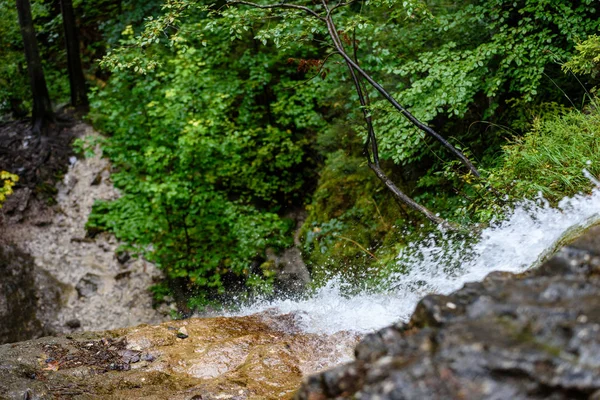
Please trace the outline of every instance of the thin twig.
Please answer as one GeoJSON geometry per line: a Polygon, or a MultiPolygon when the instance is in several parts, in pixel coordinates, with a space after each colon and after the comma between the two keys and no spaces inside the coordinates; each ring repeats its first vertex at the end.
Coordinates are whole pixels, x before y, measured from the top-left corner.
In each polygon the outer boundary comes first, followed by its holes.
{"type": "Polygon", "coordinates": [[[386,229],[389,229],[390,227],[390,226],[385,220],[376,202],[372,197],[371,200],[375,207],[376,211],[380,218],[386,229]]]}
{"type": "Polygon", "coordinates": [[[338,8],[343,7],[354,3],[357,1],[353,1],[343,2],[343,4],[340,0],[340,2],[331,8],[330,13],[338,8]]]}
{"type": "Polygon", "coordinates": [[[344,240],[348,241],[352,243],[358,247],[364,252],[371,256],[374,259],[378,261],[379,261],[378,257],[376,257],[373,253],[369,251],[364,247],[357,242],[352,239],[346,237],[338,234],[334,234],[334,236],[344,240]]]}

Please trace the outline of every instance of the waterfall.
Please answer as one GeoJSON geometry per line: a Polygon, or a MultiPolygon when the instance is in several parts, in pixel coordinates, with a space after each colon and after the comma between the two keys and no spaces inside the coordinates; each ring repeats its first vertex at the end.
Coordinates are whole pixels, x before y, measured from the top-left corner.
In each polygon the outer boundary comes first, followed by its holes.
{"type": "Polygon", "coordinates": [[[411,243],[397,256],[398,269],[406,271],[392,274],[378,292],[364,292],[349,296],[343,293],[341,280],[337,278],[332,279],[309,298],[302,300],[292,300],[260,301],[244,308],[237,315],[247,315],[266,311],[284,314],[293,313],[299,322],[300,328],[307,332],[329,334],[341,331],[349,331],[364,334],[399,321],[406,321],[412,313],[417,303],[424,295],[432,293],[447,294],[462,287],[464,283],[480,280],[493,271],[520,272],[537,265],[556,250],[576,233],[600,221],[600,189],[594,189],[591,194],[579,195],[562,199],[556,208],[552,207],[541,197],[535,201],[527,200],[518,203],[504,220],[492,224],[470,240],[459,239],[447,232],[427,236],[418,243],[411,243]]]}

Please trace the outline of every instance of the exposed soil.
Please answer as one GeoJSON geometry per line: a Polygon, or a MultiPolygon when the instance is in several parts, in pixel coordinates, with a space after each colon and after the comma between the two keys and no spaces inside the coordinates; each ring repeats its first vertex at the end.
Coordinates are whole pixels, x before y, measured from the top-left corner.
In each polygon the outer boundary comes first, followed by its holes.
{"type": "Polygon", "coordinates": [[[68,120],[48,127],[45,136],[40,137],[32,135],[30,122],[25,120],[8,122],[0,126],[0,170],[5,170],[19,176],[19,181],[15,187],[15,194],[8,199],[3,211],[0,224],[20,222],[26,217],[36,220],[43,214],[45,219],[51,210],[50,206],[53,202],[53,197],[56,193],[55,185],[63,176],[69,165],[69,160],[73,155],[71,144],[77,134],[77,125],[75,120],[68,120]]]}

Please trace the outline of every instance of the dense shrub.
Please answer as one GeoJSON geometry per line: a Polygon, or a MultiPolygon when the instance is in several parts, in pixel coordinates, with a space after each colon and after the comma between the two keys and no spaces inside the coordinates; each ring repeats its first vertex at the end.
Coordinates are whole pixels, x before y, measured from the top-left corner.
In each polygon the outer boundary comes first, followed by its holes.
{"type": "MultiPolygon", "coordinates": [[[[323,39],[327,37],[325,26],[296,10],[265,11],[243,6],[214,8],[196,2],[170,0],[147,21],[145,29],[116,20],[104,32],[122,31],[121,43],[103,63],[114,71],[107,87],[94,95],[92,118],[98,127],[111,135],[104,148],[118,170],[112,177],[124,195],[118,202],[97,205],[88,226],[111,229],[140,252],[160,264],[172,282],[178,281],[201,298],[208,287],[219,293],[233,281],[261,287],[272,276],[260,269],[267,247],[282,248],[291,244],[290,224],[282,218],[286,209],[307,204],[308,218],[302,232],[305,253],[316,277],[324,277],[332,271],[359,276],[370,265],[385,267],[403,241],[398,231],[419,217],[398,207],[371,175],[363,159],[361,142],[365,134],[361,114],[344,66],[339,63],[323,39]]],[[[531,167],[540,167],[546,161],[518,160],[517,153],[529,154],[534,136],[556,144],[556,150],[569,142],[550,121],[567,106],[563,91],[578,103],[581,89],[562,73],[557,61],[569,58],[577,42],[598,31],[600,14],[593,2],[502,0],[470,1],[458,6],[436,1],[426,3],[381,0],[340,8],[334,17],[346,46],[353,46],[360,63],[418,117],[433,126],[472,157],[488,175],[485,181],[473,181],[434,143],[426,139],[368,89],[386,170],[404,190],[443,216],[464,223],[489,220],[501,208],[497,198],[489,195],[489,184],[500,184],[516,197],[534,192],[533,184],[523,188],[509,180],[531,167]],[[507,160],[502,162],[502,147],[509,139],[516,143],[506,148],[507,160]]],[[[557,186],[549,181],[534,180],[552,196],[581,186],[557,186]]],[[[583,126],[565,116],[562,122],[583,126]]]]}
{"type": "MultiPolygon", "coordinates": [[[[244,283],[254,289],[268,290],[273,275],[260,269],[267,248],[282,249],[290,246],[292,221],[282,218],[286,210],[301,206],[306,192],[313,182],[311,171],[314,165],[307,150],[323,120],[314,110],[314,93],[307,87],[297,87],[299,77],[295,67],[267,48],[251,47],[252,35],[246,35],[243,41],[230,41],[228,25],[218,26],[209,31],[197,28],[205,22],[203,15],[194,15],[182,26],[169,46],[154,45],[150,50],[160,65],[154,72],[139,73],[140,66],[130,69],[118,67],[130,61],[132,55],[122,51],[114,60],[115,70],[107,87],[93,96],[92,115],[96,126],[110,135],[103,148],[117,170],[113,175],[114,183],[124,194],[115,202],[96,204],[87,227],[109,229],[162,268],[172,283],[183,284],[185,292],[197,300],[213,297],[234,284],[244,283]]],[[[133,28],[126,28],[124,40],[132,40],[133,28]]]]}

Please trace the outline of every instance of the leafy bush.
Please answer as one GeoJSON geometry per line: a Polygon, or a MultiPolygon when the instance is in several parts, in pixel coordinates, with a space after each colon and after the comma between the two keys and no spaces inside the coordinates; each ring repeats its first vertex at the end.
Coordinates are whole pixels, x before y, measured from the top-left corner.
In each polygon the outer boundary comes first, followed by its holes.
{"type": "MultiPolygon", "coordinates": [[[[504,152],[501,163],[490,171],[490,181],[496,186],[503,189],[517,199],[525,197],[530,198],[540,193],[551,202],[555,203],[565,196],[571,196],[577,193],[590,191],[592,184],[587,174],[598,177],[600,173],[600,104],[597,98],[589,97],[590,103],[580,111],[576,109],[558,109],[534,119],[531,130],[522,137],[518,137],[503,148],[504,152]]],[[[589,39],[577,45],[575,55],[563,65],[565,70],[595,76],[600,55],[599,36],[592,35],[589,39]]]]}
{"type": "MultiPolygon", "coordinates": [[[[441,2],[430,2],[431,19],[410,18],[407,22],[393,24],[389,21],[374,30],[380,43],[384,41],[383,35],[387,35],[386,49],[368,49],[378,55],[377,64],[368,66],[385,73],[390,84],[395,87],[394,94],[415,116],[435,126],[456,145],[470,149],[475,156],[482,157],[498,150],[504,139],[505,131],[485,124],[472,124],[478,121],[487,121],[525,131],[527,127],[513,126],[513,122],[522,121],[522,114],[540,103],[554,101],[567,102],[560,90],[567,92],[572,99],[581,98],[581,89],[576,81],[560,73],[559,62],[569,59],[573,52],[576,41],[583,40],[600,29],[600,8],[591,0],[576,2],[565,0],[554,1],[522,0],[487,0],[466,2],[461,6],[451,7],[441,2]]],[[[381,146],[382,155],[404,164],[429,158],[431,144],[401,116],[382,101],[375,104],[380,116],[376,121],[382,135],[381,146]]],[[[440,151],[439,155],[446,160],[450,159],[440,151]]]]}
{"type": "MultiPolygon", "coordinates": [[[[299,207],[311,182],[313,164],[307,150],[323,120],[313,109],[314,94],[309,87],[297,87],[298,74],[295,67],[289,65],[283,55],[273,54],[269,48],[257,49],[248,35],[243,41],[231,40],[227,24],[217,26],[210,30],[198,28],[205,23],[203,15],[194,15],[182,26],[167,47],[157,43],[147,48],[157,62],[156,71],[122,68],[133,55],[125,51],[113,53],[114,71],[107,87],[92,96],[92,117],[96,126],[111,135],[103,148],[116,169],[111,178],[124,195],[113,203],[97,203],[88,223],[91,229],[109,229],[130,244],[134,250],[155,262],[163,269],[171,283],[183,284],[186,294],[192,295],[189,305],[198,305],[242,283],[253,289],[267,289],[273,277],[260,268],[268,248],[282,249],[292,244],[291,221],[282,218],[286,208],[299,207]]],[[[128,29],[124,40],[132,40],[132,30],[128,29]]]]}

